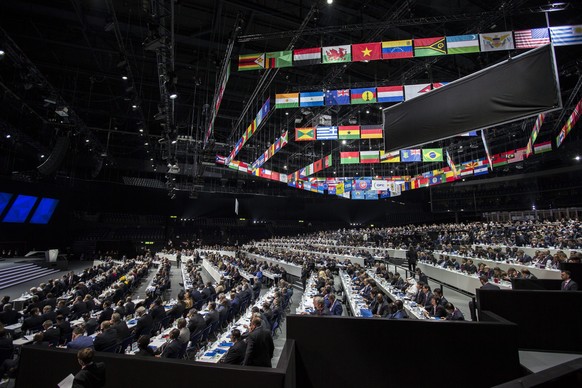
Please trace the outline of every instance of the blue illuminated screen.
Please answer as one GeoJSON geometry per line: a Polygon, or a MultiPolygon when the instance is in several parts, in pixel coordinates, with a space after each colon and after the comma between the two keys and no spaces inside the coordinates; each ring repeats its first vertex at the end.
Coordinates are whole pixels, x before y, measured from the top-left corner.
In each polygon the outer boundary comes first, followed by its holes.
{"type": "Polygon", "coordinates": [[[47,224],[50,220],[59,202],[58,200],[49,198],[42,198],[37,208],[30,221],[30,223],[35,224],[47,224]]]}
{"type": "Polygon", "coordinates": [[[15,223],[23,223],[27,218],[32,208],[37,201],[37,197],[35,196],[18,195],[12,206],[4,218],[2,222],[15,223]]]}
{"type": "Polygon", "coordinates": [[[8,193],[4,193],[0,192],[0,216],[4,210],[9,202],[12,196],[12,194],[8,193]]]}

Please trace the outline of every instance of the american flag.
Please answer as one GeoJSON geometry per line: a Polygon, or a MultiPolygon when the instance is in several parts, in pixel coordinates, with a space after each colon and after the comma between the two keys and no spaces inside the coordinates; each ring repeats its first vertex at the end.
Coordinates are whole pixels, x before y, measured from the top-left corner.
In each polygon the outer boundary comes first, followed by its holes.
{"type": "Polygon", "coordinates": [[[550,39],[549,35],[548,28],[538,28],[536,29],[515,31],[515,48],[518,49],[535,48],[550,43],[550,39]]]}

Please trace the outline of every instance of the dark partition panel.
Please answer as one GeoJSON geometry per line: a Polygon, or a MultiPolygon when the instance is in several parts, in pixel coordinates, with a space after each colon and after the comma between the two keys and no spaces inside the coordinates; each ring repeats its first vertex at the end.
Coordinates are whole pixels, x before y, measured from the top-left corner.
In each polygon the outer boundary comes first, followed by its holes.
{"type": "MultiPolygon", "coordinates": [[[[288,371],[289,366],[293,367],[294,360],[293,343],[288,340],[277,368],[266,368],[208,364],[182,360],[171,360],[120,355],[105,353],[97,353],[94,361],[106,363],[107,388],[130,387],[170,387],[174,388],[199,387],[253,387],[257,386],[291,388],[295,386],[295,378],[294,371],[288,371]]],[[[80,370],[75,351],[26,346],[22,350],[16,386],[21,388],[40,387],[54,387],[70,373],[75,374],[80,370]]]]}
{"type": "Polygon", "coordinates": [[[453,386],[488,387],[519,377],[521,373],[517,345],[517,326],[510,323],[489,323],[375,319],[299,316],[287,316],[287,338],[295,340],[297,368],[297,387],[356,387],[360,386],[375,387],[449,387],[453,386]],[[494,369],[496,373],[476,373],[476,367],[479,363],[484,371],[494,369]]]}
{"type": "Polygon", "coordinates": [[[493,388],[521,388],[525,387],[550,388],[582,387],[582,358],[579,358],[556,366],[537,373],[496,386],[493,388]]]}
{"type": "Polygon", "coordinates": [[[545,291],[533,290],[489,290],[477,289],[477,298],[480,316],[483,310],[488,310],[518,325],[518,339],[519,347],[523,349],[570,352],[582,352],[582,292],[545,291]]]}
{"type": "Polygon", "coordinates": [[[512,279],[511,281],[513,290],[560,290],[561,286],[562,280],[550,279],[512,279]]]}

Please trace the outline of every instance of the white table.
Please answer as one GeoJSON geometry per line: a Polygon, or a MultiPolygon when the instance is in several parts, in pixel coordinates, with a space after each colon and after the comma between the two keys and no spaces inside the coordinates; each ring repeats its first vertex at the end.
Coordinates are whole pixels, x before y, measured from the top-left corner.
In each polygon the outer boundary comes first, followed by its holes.
{"type": "MultiPolygon", "coordinates": [[[[428,264],[419,262],[417,265],[427,276],[445,284],[467,292],[474,295],[476,289],[481,287],[481,283],[477,275],[469,275],[461,272],[438,267],[428,264]]],[[[511,283],[507,282],[502,282],[497,285],[502,289],[511,289],[511,283]]]]}
{"type": "Polygon", "coordinates": [[[410,299],[406,297],[406,295],[399,290],[392,287],[385,279],[378,276],[371,270],[368,270],[367,273],[371,278],[375,280],[377,285],[388,297],[394,301],[401,300],[403,303],[404,308],[410,318],[421,319],[427,319],[423,313],[425,309],[423,307],[416,305],[416,303],[410,301],[410,299]]]}
{"type": "Polygon", "coordinates": [[[299,265],[291,263],[264,256],[247,252],[247,257],[257,260],[257,261],[266,262],[278,265],[285,269],[287,273],[297,277],[301,277],[301,273],[302,269],[299,265]]]}

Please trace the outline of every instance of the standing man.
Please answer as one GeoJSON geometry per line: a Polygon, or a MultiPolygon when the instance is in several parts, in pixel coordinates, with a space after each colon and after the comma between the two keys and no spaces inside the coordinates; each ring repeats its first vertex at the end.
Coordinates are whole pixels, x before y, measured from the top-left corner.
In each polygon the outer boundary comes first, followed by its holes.
{"type": "Polygon", "coordinates": [[[250,331],[247,340],[247,346],[243,363],[246,366],[254,366],[271,367],[271,361],[274,351],[274,343],[270,332],[266,330],[261,330],[262,323],[261,318],[255,317],[251,320],[250,331]]]}
{"type": "Polygon", "coordinates": [[[417,252],[413,245],[414,244],[411,244],[408,251],[407,251],[406,255],[408,262],[408,268],[411,273],[415,273],[414,272],[416,268],[417,258],[417,252]]]}
{"type": "Polygon", "coordinates": [[[177,267],[180,268],[181,264],[181,251],[178,251],[176,257],[177,263],[177,267]]]}

